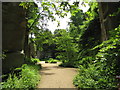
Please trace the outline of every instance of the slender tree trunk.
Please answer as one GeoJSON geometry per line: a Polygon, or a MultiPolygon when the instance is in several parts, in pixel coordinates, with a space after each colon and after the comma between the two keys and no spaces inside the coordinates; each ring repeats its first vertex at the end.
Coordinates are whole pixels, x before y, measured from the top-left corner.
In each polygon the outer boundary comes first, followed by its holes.
{"type": "Polygon", "coordinates": [[[30,55],[29,52],[30,54],[29,49],[28,39],[29,37],[29,31],[26,30],[25,39],[24,46],[24,50],[25,56],[26,58],[30,58],[30,55]]]}
{"type": "Polygon", "coordinates": [[[70,60],[69,57],[68,46],[68,42],[66,46],[68,47],[66,47],[67,49],[67,60],[69,61],[70,60]]]}
{"type": "Polygon", "coordinates": [[[102,42],[107,40],[108,39],[106,27],[105,29],[105,19],[106,15],[104,14],[105,12],[106,11],[102,9],[104,9],[102,4],[104,3],[100,2],[99,2],[98,6],[99,4],[99,13],[101,26],[101,40],[102,42]]]}

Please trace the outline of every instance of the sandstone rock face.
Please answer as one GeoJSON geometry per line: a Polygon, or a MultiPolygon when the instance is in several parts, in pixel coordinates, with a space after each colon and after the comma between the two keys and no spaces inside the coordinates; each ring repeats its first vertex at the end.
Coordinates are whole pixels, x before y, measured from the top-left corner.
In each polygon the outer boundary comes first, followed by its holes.
{"type": "Polygon", "coordinates": [[[26,28],[25,11],[26,10],[22,10],[24,9],[18,5],[20,4],[16,2],[8,2],[10,3],[5,2],[3,3],[2,4],[2,47],[3,45],[2,49],[5,53],[6,54],[6,58],[3,60],[2,61],[3,73],[9,72],[12,68],[18,67],[22,65],[24,61],[24,56],[25,55],[21,54],[21,50],[22,51],[24,47],[24,41],[26,28]]]}
{"type": "Polygon", "coordinates": [[[24,54],[23,54],[20,52],[15,52],[13,53],[8,53],[7,52],[6,57],[3,61],[2,59],[2,64],[3,72],[8,72],[8,71],[21,66],[24,62],[24,54]]]}
{"type": "Polygon", "coordinates": [[[3,5],[2,10],[3,8],[2,17],[3,21],[2,22],[3,27],[2,30],[2,40],[3,38],[2,42],[3,44],[3,48],[4,50],[13,51],[19,51],[23,49],[24,40],[25,36],[25,28],[26,30],[25,24],[26,20],[25,22],[25,12],[24,12],[22,7],[19,7],[19,3],[3,3],[3,5]]]}

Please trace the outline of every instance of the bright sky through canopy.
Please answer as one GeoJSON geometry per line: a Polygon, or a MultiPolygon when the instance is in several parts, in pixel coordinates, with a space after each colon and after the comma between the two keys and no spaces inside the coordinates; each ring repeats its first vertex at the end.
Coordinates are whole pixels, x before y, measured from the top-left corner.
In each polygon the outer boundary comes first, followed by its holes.
{"type": "MultiPolygon", "coordinates": [[[[67,16],[63,18],[59,18],[59,16],[55,15],[53,16],[57,19],[56,20],[60,21],[60,26],[57,27],[58,23],[57,25],[57,21],[53,21],[49,20],[47,23],[48,26],[47,27],[52,33],[56,30],[54,29],[65,29],[69,27],[68,25],[68,21],[69,23],[70,21],[71,14],[69,13],[67,13],[67,16]]],[[[85,12],[89,9],[89,5],[86,3],[85,2],[85,6],[82,6],[80,1],[79,8],[83,10],[83,12],[85,12]]],[[[38,3],[36,0],[35,0],[34,0],[40,9],[41,6],[39,1],[38,3]]],[[[69,0],[69,3],[71,4],[76,0],[69,0]]],[[[56,5],[57,7],[57,3],[55,3],[56,5]]]]}

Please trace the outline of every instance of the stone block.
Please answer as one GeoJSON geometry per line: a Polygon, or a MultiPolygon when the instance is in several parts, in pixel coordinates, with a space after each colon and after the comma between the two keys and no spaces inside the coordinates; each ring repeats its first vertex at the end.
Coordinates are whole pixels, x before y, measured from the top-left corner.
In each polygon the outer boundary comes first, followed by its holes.
{"type": "Polygon", "coordinates": [[[13,69],[21,66],[24,62],[24,55],[20,52],[15,52],[13,53],[8,53],[6,54],[6,58],[2,60],[2,69],[3,73],[7,73],[11,70],[13,70],[13,69]]]}
{"type": "Polygon", "coordinates": [[[3,50],[14,51],[18,51],[23,50],[24,45],[24,41],[26,28],[25,11],[26,10],[22,10],[24,9],[18,5],[20,4],[16,2],[17,3],[13,2],[15,3],[10,2],[12,3],[3,3],[2,6],[3,4],[2,10],[3,8],[2,13],[2,40],[3,50]]]}

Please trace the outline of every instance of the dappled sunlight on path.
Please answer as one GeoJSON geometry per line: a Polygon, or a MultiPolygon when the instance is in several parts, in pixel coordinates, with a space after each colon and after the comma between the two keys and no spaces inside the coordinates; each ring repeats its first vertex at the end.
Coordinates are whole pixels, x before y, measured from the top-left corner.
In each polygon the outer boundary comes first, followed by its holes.
{"type": "Polygon", "coordinates": [[[45,63],[43,61],[42,66],[43,67],[41,71],[40,70],[41,80],[39,84],[38,83],[38,88],[75,88],[73,84],[72,85],[72,81],[74,77],[77,73],[77,72],[75,68],[67,68],[59,67],[57,62],[57,64],[53,64],[45,63]]]}

